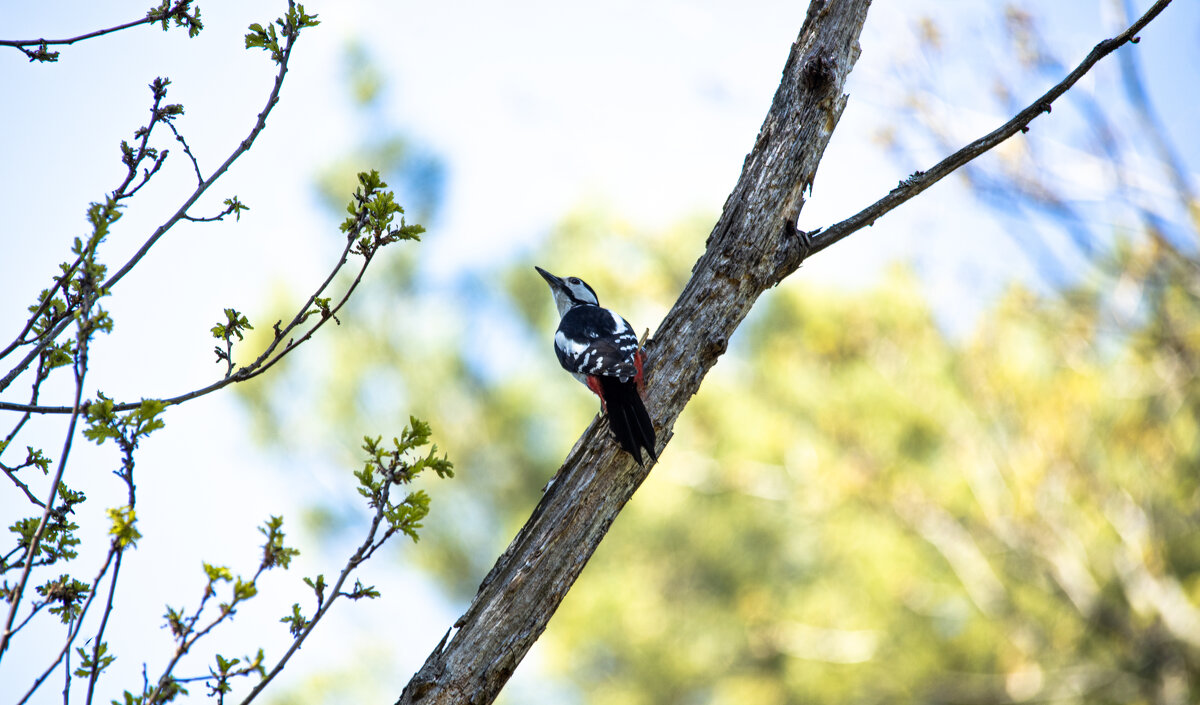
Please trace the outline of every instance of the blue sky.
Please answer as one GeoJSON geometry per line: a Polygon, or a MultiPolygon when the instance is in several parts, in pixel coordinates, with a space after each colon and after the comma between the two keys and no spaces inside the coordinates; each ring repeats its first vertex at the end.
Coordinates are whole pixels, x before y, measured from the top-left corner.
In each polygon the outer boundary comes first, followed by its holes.
{"type": "MultiPolygon", "coordinates": [[[[537,247],[563,214],[582,203],[600,203],[649,229],[720,208],[754,139],[805,11],[803,2],[616,2],[597,8],[572,3],[356,3],[310,2],[324,23],[301,39],[280,103],[260,141],[214,189],[200,215],[235,193],[252,208],[239,223],[182,226],[162,241],[109,302],[118,328],[96,345],[88,394],[98,388],[116,397],[167,396],[206,384],[217,377],[208,330],[226,305],[254,313],[278,286],[305,292],[325,271],[340,247],[335,218],[320,207],[313,182],[318,171],[366,139],[344,87],[346,46],[359,41],[388,76],[381,118],[445,161],[447,199],[424,244],[436,278],[449,279],[537,247]]],[[[85,224],[83,211],[121,178],[117,144],[145,121],[151,79],[164,74],[174,81],[168,98],[187,107],[179,123],[206,171],[219,163],[248,130],[263,103],[274,70],[266,56],[241,49],[245,26],[278,16],[284,2],[201,2],[207,29],[196,39],[144,28],[64,48],[59,64],[30,64],[15,49],[0,53],[1,202],[5,213],[0,278],[10,303],[0,311],[0,330],[12,331],[85,224]]],[[[167,429],[139,457],[144,542],[130,559],[123,581],[155,588],[131,599],[161,603],[160,589],[191,598],[198,590],[200,559],[252,569],[257,526],[267,513],[297,515],[314,490],[290,485],[279,460],[256,452],[234,400],[218,395],[169,412],[167,429]]],[[[801,227],[825,226],[872,202],[912,170],[945,156],[934,144],[916,148],[908,165],[886,156],[873,139],[912,77],[940,75],[952,88],[937,97],[964,142],[1008,118],[986,103],[989,87],[976,73],[990,59],[972,44],[991,30],[993,2],[875,4],[862,40],[862,57],[848,87],[851,101],[818,176],[801,227]],[[918,52],[913,18],[928,12],[948,31],[942,55],[931,59],[918,52]]],[[[817,257],[797,275],[836,284],[867,285],[889,261],[917,261],[931,296],[950,321],[967,321],[1005,282],[1034,273],[999,221],[952,178],[863,232],[817,257]]],[[[1138,50],[1152,94],[1185,154],[1200,155],[1197,63],[1200,4],[1178,0],[1144,34],[1138,50]]],[[[383,688],[404,683],[456,613],[421,583],[375,571],[370,582],[418,596],[428,610],[385,605],[325,628],[349,635],[374,619],[407,624],[416,636],[400,648],[383,688]]],[[[0,5],[0,33],[6,38],[69,36],[138,17],[148,3],[77,1],[0,5]]],[[[190,184],[190,170],[179,155],[120,221],[106,251],[109,263],[122,262],[172,210],[190,184]]],[[[1047,37],[1070,66],[1115,27],[1109,0],[1048,3],[1047,37]]],[[[134,688],[141,680],[133,655],[147,638],[165,639],[152,609],[112,639],[125,654],[108,685],[134,688]]],[[[304,598],[285,584],[329,566],[304,565],[271,585],[283,603],[304,598]]],[[[1083,84],[1101,94],[1119,91],[1112,59],[1083,84]]],[[[116,461],[108,452],[79,446],[77,473],[91,460],[99,477],[116,461]]],[[[239,628],[268,634],[282,631],[273,617],[254,618],[248,609],[239,628]]],[[[122,503],[112,483],[99,482],[91,495],[97,508],[122,503]]],[[[319,646],[309,646],[294,674],[334,658],[319,646]]],[[[27,442],[59,448],[57,427],[44,423],[27,442]]],[[[1040,133],[1070,122],[1069,111],[1058,110],[1034,123],[1040,133]]],[[[5,683],[26,667],[11,654],[0,668],[5,683]]],[[[20,509],[11,492],[2,492],[0,518],[20,509]]],[[[1021,88],[1017,101],[1029,101],[1053,82],[1021,88]]],[[[64,399],[68,388],[55,385],[44,398],[64,399]]],[[[1065,149],[1064,174],[1075,163],[1065,149]]]]}

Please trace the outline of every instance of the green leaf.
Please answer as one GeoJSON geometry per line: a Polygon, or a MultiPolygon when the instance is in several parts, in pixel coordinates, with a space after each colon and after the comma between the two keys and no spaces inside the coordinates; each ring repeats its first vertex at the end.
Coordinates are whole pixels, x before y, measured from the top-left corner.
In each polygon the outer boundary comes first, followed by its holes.
{"type": "Polygon", "coordinates": [[[99,674],[116,659],[115,655],[107,655],[107,642],[101,642],[97,647],[94,656],[91,650],[78,646],[76,650],[80,658],[80,665],[73,673],[76,677],[83,678],[99,674]]]}
{"type": "Polygon", "coordinates": [[[182,636],[188,631],[182,611],[174,609],[168,605],[167,610],[163,617],[165,619],[173,637],[178,638],[182,636]]]}
{"type": "Polygon", "coordinates": [[[263,547],[262,567],[266,569],[277,567],[288,568],[291,559],[300,553],[298,549],[287,547],[284,543],[285,534],[282,530],[283,518],[272,516],[257,530],[265,536],[267,540],[263,547]]]}
{"type": "Polygon", "coordinates": [[[233,592],[235,601],[241,601],[251,599],[257,595],[257,588],[256,584],[253,580],[249,581],[244,581],[239,577],[235,582],[233,592]]]}
{"type": "Polygon", "coordinates": [[[236,195],[234,197],[225,199],[224,204],[226,207],[226,213],[231,213],[235,215],[235,220],[240,221],[240,215],[242,211],[249,210],[249,207],[242,203],[236,195]]]}
{"type": "Polygon", "coordinates": [[[299,603],[293,604],[291,613],[280,619],[280,622],[289,625],[289,632],[293,637],[299,636],[309,624],[301,612],[299,603]]]}
{"type": "Polygon", "coordinates": [[[221,582],[231,582],[233,579],[233,575],[229,568],[224,566],[214,566],[202,561],[204,572],[210,584],[221,582]]]}
{"type": "Polygon", "coordinates": [[[68,624],[81,614],[83,601],[90,592],[90,586],[63,573],[57,578],[37,587],[36,592],[43,597],[46,604],[50,605],[49,612],[59,616],[63,624],[68,624]]]}
{"type": "Polygon", "coordinates": [[[106,511],[112,524],[108,533],[114,537],[114,544],[120,549],[135,545],[137,540],[141,538],[141,533],[135,528],[136,512],[131,506],[116,508],[111,508],[106,511]]]}

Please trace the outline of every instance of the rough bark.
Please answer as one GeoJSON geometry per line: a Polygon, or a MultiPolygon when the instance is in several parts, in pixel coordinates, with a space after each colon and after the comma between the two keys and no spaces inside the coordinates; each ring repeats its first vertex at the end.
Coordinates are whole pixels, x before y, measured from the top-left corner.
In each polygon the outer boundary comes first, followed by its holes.
{"type": "MultiPolygon", "coordinates": [[[[797,40],[793,43],[776,96],[737,182],[680,298],[646,346],[650,357],[647,381],[647,407],[659,427],[659,451],[671,439],[674,423],[761,293],[799,267],[810,241],[794,227],[823,152],[847,102],[842,88],[860,52],[858,40],[871,0],[813,0],[797,40]]],[[[530,518],[483,581],[471,605],[405,688],[398,703],[491,703],[542,631],[618,514],[648,474],[609,440],[606,423],[597,419],[578,441],[530,518]]]]}

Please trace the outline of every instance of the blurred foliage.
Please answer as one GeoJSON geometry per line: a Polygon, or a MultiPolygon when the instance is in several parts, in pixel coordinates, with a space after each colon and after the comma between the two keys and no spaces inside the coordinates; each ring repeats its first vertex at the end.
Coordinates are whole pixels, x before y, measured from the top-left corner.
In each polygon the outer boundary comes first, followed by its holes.
{"type": "Polygon", "coordinates": [[[1189,702],[1200,687],[1200,549],[1196,539],[1200,395],[1194,382],[1198,323],[1196,263],[1152,244],[1120,254],[1121,286],[1135,286],[1140,305],[1132,320],[1122,321],[1110,298],[1092,287],[1043,298],[1014,287],[965,342],[947,341],[937,330],[914,282],[898,271],[875,290],[857,297],[786,285],[769,300],[684,414],[669,452],[611,532],[548,632],[551,658],[597,703],[748,702],[1189,702]]]}
{"type": "MultiPolygon", "coordinates": [[[[1200,689],[1200,546],[1197,542],[1200,392],[1192,381],[1200,348],[1197,263],[1150,237],[1120,248],[1102,278],[1060,294],[1037,295],[1015,286],[966,340],[950,340],[938,329],[914,279],[898,268],[872,291],[852,294],[790,283],[767,296],[680,420],[664,458],[618,521],[552,622],[540,646],[550,669],[576,684],[587,702],[1004,702],[1037,698],[1073,702],[1165,702],[1200,689]]],[[[464,600],[534,506],[542,486],[596,409],[590,394],[557,368],[548,343],[554,323],[551,300],[537,276],[524,264],[491,274],[490,306],[510,311],[500,369],[482,369],[473,346],[493,343],[469,306],[449,307],[443,291],[373,291],[386,302],[355,313],[330,353],[340,364],[310,393],[338,429],[357,429],[410,407],[433,419],[460,471],[450,509],[432,518],[416,560],[464,600]],[[373,398],[379,384],[389,390],[385,404],[373,398]]],[[[591,211],[570,219],[556,233],[543,262],[592,279],[599,293],[640,325],[659,319],[666,296],[688,264],[685,243],[699,241],[704,231],[693,223],[655,237],[591,211]],[[622,287],[582,264],[613,248],[630,262],[622,287]]]]}
{"type": "MultiPolygon", "coordinates": [[[[1028,133],[1016,136],[961,169],[954,177],[965,181],[980,204],[990,209],[1024,257],[1007,271],[1027,264],[1042,282],[1058,287],[1075,285],[1080,274],[1103,262],[1115,234],[1134,239],[1152,230],[1176,247],[1194,248],[1200,202],[1190,178],[1200,148],[1187,111],[1177,99],[1197,90],[1195,77],[1175,69],[1194,62],[1194,46],[1159,46],[1152,52],[1131,43],[1100,64],[1054,104],[1053,118],[1033,122],[1028,133]],[[1167,110],[1178,118],[1172,122],[1163,118],[1167,110]]],[[[1116,0],[1074,3],[982,2],[978,11],[914,17],[908,29],[912,50],[895,53],[884,74],[870,80],[871,101],[882,106],[875,140],[905,170],[923,169],[1023,109],[1039,92],[1061,80],[1084,56],[1101,34],[1111,37],[1129,25],[1151,3],[1116,0]]],[[[1180,17],[1168,11],[1146,31],[1180,17]]],[[[937,255],[932,250],[912,254],[921,259],[937,255]]]]}
{"type": "Polygon", "coordinates": [[[428,226],[436,215],[437,206],[443,199],[446,176],[444,164],[439,158],[408,137],[392,122],[389,101],[391,97],[385,71],[361,43],[353,42],[346,47],[344,68],[353,111],[352,117],[358,124],[353,133],[366,136],[345,155],[326,166],[318,178],[317,191],[326,207],[332,210],[343,209],[343,195],[357,187],[356,175],[368,165],[381,170],[385,179],[395,187],[398,201],[404,203],[411,218],[428,226]]]}

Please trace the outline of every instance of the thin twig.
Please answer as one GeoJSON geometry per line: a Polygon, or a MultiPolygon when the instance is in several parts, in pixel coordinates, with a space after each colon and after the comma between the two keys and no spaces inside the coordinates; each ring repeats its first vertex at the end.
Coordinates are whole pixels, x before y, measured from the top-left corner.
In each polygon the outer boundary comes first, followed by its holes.
{"type": "Polygon", "coordinates": [[[15,588],[10,593],[9,599],[10,605],[3,632],[0,636],[0,656],[4,653],[11,641],[13,623],[30,576],[36,554],[49,520],[64,472],[73,441],[75,428],[82,409],[83,382],[87,369],[87,334],[81,334],[79,339],[75,371],[76,384],[74,405],[64,442],[63,448],[39,524],[31,540],[21,577],[15,588]]]}
{"type": "MultiPolygon", "coordinates": [[[[277,332],[269,345],[256,360],[215,382],[205,387],[173,397],[160,400],[166,406],[173,406],[211,393],[231,384],[248,380],[261,375],[297,347],[312,337],[315,332],[329,320],[333,319],[349,299],[361,281],[374,255],[366,255],[354,279],[335,306],[331,306],[328,315],[322,314],[315,325],[298,338],[289,339],[288,335],[303,322],[315,299],[323,293],[346,262],[350,251],[356,240],[356,234],[352,233],[347,239],[347,244],[339,260],[326,279],[298,311],[289,324],[277,332]],[[286,345],[281,349],[277,348],[286,340],[286,345]]],[[[17,411],[41,414],[57,414],[70,413],[72,407],[60,406],[42,406],[0,402],[0,411],[17,411]]],[[[113,405],[113,411],[129,411],[139,407],[142,402],[128,402],[113,405]]]]}
{"type": "Polygon", "coordinates": [[[249,705],[257,696],[283,669],[289,660],[301,647],[305,640],[328,611],[339,596],[343,595],[342,588],[355,568],[368,558],[379,545],[373,545],[375,536],[384,517],[388,504],[388,499],[393,483],[389,481],[384,485],[382,497],[373,518],[366,538],[347,562],[332,589],[330,596],[307,623],[301,633],[296,636],[291,646],[274,666],[250,692],[239,705],[249,705]]]}
{"type": "Polygon", "coordinates": [[[204,185],[204,180],[197,159],[191,150],[185,139],[172,122],[168,122],[168,126],[171,130],[178,142],[183,146],[185,153],[189,158],[192,164],[197,179],[198,185],[204,185]]]}
{"type": "Polygon", "coordinates": [[[190,208],[232,165],[240,156],[250,149],[256,139],[266,126],[266,120],[279,99],[279,95],[287,72],[291,51],[300,32],[295,32],[288,37],[273,87],[263,110],[258,114],[256,122],[247,137],[243,139],[225,161],[205,180],[198,186],[192,194],[166,222],[160,225],[132,257],[102,285],[109,290],[140,262],[161,237],[183,217],[190,208]]]}
{"type": "MultiPolygon", "coordinates": [[[[100,662],[101,650],[104,645],[103,638],[109,618],[112,612],[115,595],[119,579],[121,564],[124,552],[133,543],[123,543],[123,536],[117,535],[112,538],[109,555],[116,554],[106,602],[100,624],[95,635],[92,639],[93,643],[92,666],[89,675],[87,694],[85,702],[89,705],[93,702],[95,685],[102,669],[100,662]]],[[[132,517],[136,504],[136,485],[133,478],[134,464],[134,452],[138,443],[138,437],[134,432],[127,437],[120,439],[123,453],[122,470],[117,473],[127,484],[127,505],[132,517]]]]}
{"type": "MultiPolygon", "coordinates": [[[[0,468],[25,495],[28,500],[33,504],[40,507],[45,507],[42,501],[33,495],[27,484],[23,482],[17,477],[16,473],[21,467],[11,469],[0,464],[0,468]]],[[[26,418],[29,418],[27,413],[26,418]]]]}
{"type": "Polygon", "coordinates": [[[187,11],[190,6],[190,0],[182,0],[159,15],[153,7],[143,18],[115,26],[64,39],[49,40],[42,38],[31,40],[6,40],[0,39],[0,46],[10,46],[20,50],[33,60],[37,59],[38,51],[29,51],[24,47],[39,47],[39,50],[49,46],[71,45],[79,42],[113,33],[145,24],[164,23],[173,19],[188,18],[187,11]]]}
{"type": "MultiPolygon", "coordinates": [[[[171,673],[181,659],[197,641],[205,636],[221,623],[235,614],[235,607],[244,599],[235,595],[228,605],[222,608],[221,614],[203,629],[198,632],[193,632],[194,627],[200,616],[204,605],[213,592],[210,582],[199,608],[189,623],[187,631],[183,633],[182,638],[172,658],[157,681],[154,690],[144,696],[144,702],[156,702],[161,690],[166,682],[172,678],[171,673]]],[[[263,564],[257,570],[249,582],[256,583],[260,576],[267,568],[263,564]]]]}
{"type": "MultiPolygon", "coordinates": [[[[44,299],[34,311],[18,335],[7,347],[0,351],[0,360],[5,357],[18,347],[31,341],[25,341],[24,337],[32,328],[40,317],[50,305],[59,288],[65,288],[66,282],[70,280],[82,262],[82,254],[59,276],[54,278],[54,285],[48,291],[44,299]]],[[[11,381],[6,377],[4,382],[0,382],[0,391],[4,390],[11,381]]]]}
{"type": "Polygon", "coordinates": [[[146,169],[140,182],[132,189],[126,193],[114,199],[117,200],[127,198],[131,198],[140,190],[147,185],[150,180],[160,169],[169,155],[169,150],[164,149],[158,155],[152,168],[146,169]]]}
{"type": "MultiPolygon", "coordinates": [[[[101,623],[93,640],[92,651],[93,649],[92,661],[88,683],[87,694],[85,702],[89,705],[93,702],[95,684],[101,672],[100,657],[100,651],[103,645],[103,635],[113,608],[113,603],[119,576],[122,558],[124,552],[123,548],[115,548],[115,560],[104,612],[102,618],[101,623]]],[[[114,544],[118,540],[114,538],[114,544]]]]}
{"type": "MultiPolygon", "coordinates": [[[[16,472],[32,464],[27,455],[27,460],[25,464],[10,468],[0,463],[0,467],[16,486],[21,489],[29,501],[39,507],[45,507],[40,499],[36,498],[26,484],[17,477],[16,472]]],[[[45,357],[39,363],[36,376],[31,389],[30,404],[36,406],[40,391],[40,387],[48,375],[45,357]]],[[[32,416],[26,411],[5,438],[0,448],[7,449],[20,431],[32,416]]],[[[4,451],[0,450],[0,455],[4,451]]]]}
{"type": "Polygon", "coordinates": [[[32,620],[34,616],[51,603],[48,601],[43,601],[35,604],[31,609],[30,614],[25,617],[13,630],[14,634],[20,631],[26,624],[32,620]]]}
{"type": "Polygon", "coordinates": [[[69,45],[89,39],[113,33],[141,25],[159,21],[148,16],[140,19],[112,27],[65,39],[59,39],[49,40],[45,39],[23,40],[0,40],[0,46],[8,46],[19,48],[32,46],[69,45]]]}
{"type": "MultiPolygon", "coordinates": [[[[68,659],[70,650],[82,627],[84,620],[95,597],[100,583],[107,573],[116,555],[115,544],[110,548],[104,563],[91,584],[88,593],[88,597],[76,618],[74,625],[70,631],[67,639],[55,660],[34,680],[30,688],[16,705],[22,705],[28,701],[39,688],[41,683],[46,680],[61,663],[68,659]]],[[[48,603],[43,602],[33,609],[34,614],[48,603]]],[[[22,624],[30,620],[32,613],[22,624]]],[[[19,627],[12,632],[20,631],[19,627]]]]}
{"type": "Polygon", "coordinates": [[[98,587],[115,559],[117,552],[115,546],[111,546],[103,566],[91,584],[87,599],[84,604],[69,635],[67,640],[56,658],[33,683],[29,689],[17,705],[22,705],[28,701],[38,689],[43,681],[50,676],[60,663],[67,659],[71,648],[81,629],[85,617],[97,593],[98,587]]]}

